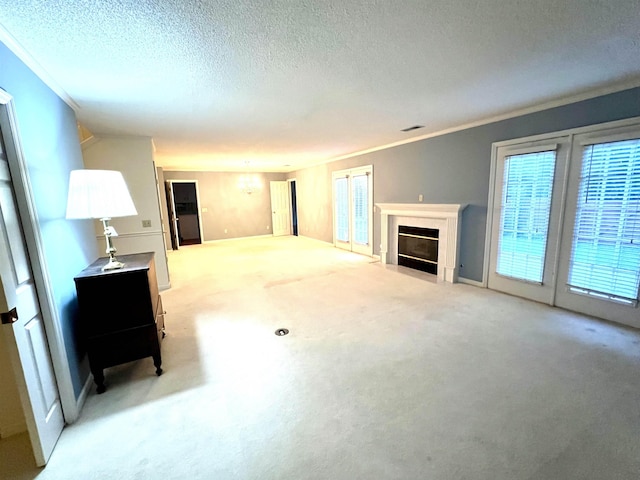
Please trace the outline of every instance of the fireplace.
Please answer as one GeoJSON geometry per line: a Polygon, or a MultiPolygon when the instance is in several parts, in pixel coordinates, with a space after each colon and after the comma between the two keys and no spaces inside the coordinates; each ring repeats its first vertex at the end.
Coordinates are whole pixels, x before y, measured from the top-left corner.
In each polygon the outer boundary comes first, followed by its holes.
{"type": "MultiPolygon", "coordinates": [[[[461,213],[467,205],[463,204],[388,204],[380,203],[375,205],[380,209],[381,218],[380,223],[380,259],[383,264],[399,264],[399,226],[416,227],[434,230],[438,230],[436,255],[437,263],[435,273],[439,281],[456,283],[458,275],[458,258],[461,224],[461,213]]],[[[415,256],[411,254],[404,255],[415,256]]]]}
{"type": "Polygon", "coordinates": [[[400,265],[437,275],[438,255],[438,244],[439,230],[435,229],[400,225],[398,228],[398,265],[400,265]]]}

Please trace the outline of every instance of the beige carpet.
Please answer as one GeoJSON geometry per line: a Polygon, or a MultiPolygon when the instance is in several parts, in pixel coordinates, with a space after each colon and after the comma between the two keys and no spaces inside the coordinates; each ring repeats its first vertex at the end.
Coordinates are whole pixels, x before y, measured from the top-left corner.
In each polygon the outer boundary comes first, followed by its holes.
{"type": "Polygon", "coordinates": [[[281,479],[543,479],[637,479],[640,472],[640,332],[467,285],[436,284],[428,276],[374,263],[368,258],[348,253],[309,239],[289,237],[253,239],[186,247],[170,255],[172,289],[162,293],[167,313],[167,337],[163,343],[163,375],[157,379],[150,359],[106,370],[108,389],[104,395],[90,394],[80,420],[65,430],[48,466],[37,479],[281,479]],[[280,326],[291,330],[287,337],[273,335],[280,326]]]}

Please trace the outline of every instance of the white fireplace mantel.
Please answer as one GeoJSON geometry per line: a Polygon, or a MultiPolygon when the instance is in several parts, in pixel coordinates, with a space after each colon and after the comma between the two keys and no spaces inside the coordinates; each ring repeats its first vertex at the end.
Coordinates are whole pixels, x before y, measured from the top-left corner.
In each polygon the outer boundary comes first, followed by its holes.
{"type": "Polygon", "coordinates": [[[458,273],[458,260],[461,219],[461,214],[467,204],[431,204],[379,203],[375,205],[380,209],[381,217],[381,241],[380,252],[382,264],[397,264],[397,235],[398,225],[404,225],[435,229],[439,229],[438,256],[438,279],[444,281],[453,283],[457,281],[458,273]]]}

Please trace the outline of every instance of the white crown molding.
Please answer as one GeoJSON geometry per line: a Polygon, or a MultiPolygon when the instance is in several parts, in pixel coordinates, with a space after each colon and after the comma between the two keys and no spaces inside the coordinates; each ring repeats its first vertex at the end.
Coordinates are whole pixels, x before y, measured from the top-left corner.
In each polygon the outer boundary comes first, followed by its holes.
{"type": "Polygon", "coordinates": [[[339,156],[311,162],[286,171],[286,173],[363,155],[403,145],[481,126],[500,121],[575,103],[626,90],[633,88],[640,87],[640,78],[635,78],[624,81],[566,96],[546,102],[496,115],[445,129],[378,146],[339,156]]]}
{"type": "Polygon", "coordinates": [[[70,107],[77,113],[80,109],[79,105],[74,101],[71,97],[55,80],[41,64],[13,37],[1,23],[0,25],[0,41],[14,54],[37,76],[70,107]]]}

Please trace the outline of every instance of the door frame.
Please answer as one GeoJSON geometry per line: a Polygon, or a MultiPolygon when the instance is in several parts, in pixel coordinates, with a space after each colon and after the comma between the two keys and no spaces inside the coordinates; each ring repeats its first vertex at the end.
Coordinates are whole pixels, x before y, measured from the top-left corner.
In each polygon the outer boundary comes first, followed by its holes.
{"type": "Polygon", "coordinates": [[[495,223],[489,226],[492,241],[498,236],[500,213],[500,200],[503,186],[500,181],[499,174],[503,172],[504,160],[510,156],[548,151],[554,151],[554,172],[551,188],[553,193],[550,203],[547,244],[545,248],[545,259],[543,271],[543,278],[540,283],[506,277],[493,272],[495,265],[498,245],[494,242],[490,245],[489,256],[489,269],[487,273],[487,285],[493,282],[493,288],[510,294],[522,296],[536,301],[553,305],[555,297],[559,256],[559,246],[561,238],[561,231],[565,216],[565,208],[567,191],[567,174],[569,170],[572,150],[571,136],[556,136],[539,141],[514,142],[506,146],[499,146],[496,150],[496,158],[493,188],[494,194],[492,216],[495,223]],[[549,239],[555,240],[554,244],[549,244],[549,239]]]}
{"type": "MultiPolygon", "coordinates": [[[[498,162],[500,161],[498,150],[504,147],[511,147],[521,144],[551,141],[555,141],[561,137],[565,137],[568,144],[568,156],[565,169],[561,195],[560,215],[558,221],[558,233],[555,246],[558,252],[554,264],[554,273],[551,284],[553,293],[548,303],[551,307],[557,305],[556,297],[560,279],[561,267],[560,249],[566,249],[566,228],[569,181],[569,174],[575,161],[574,140],[576,136],[587,134],[599,135],[612,130],[621,130],[640,126],[640,117],[633,117],[627,119],[596,124],[537,135],[492,143],[490,177],[487,210],[482,286],[488,289],[488,282],[490,271],[490,259],[493,239],[492,227],[496,211],[495,198],[498,162]]],[[[625,323],[618,320],[614,320],[620,323],[625,323]]],[[[570,217],[568,221],[574,222],[570,217]]]]}
{"type": "Polygon", "coordinates": [[[169,233],[171,242],[172,250],[179,250],[179,244],[177,232],[177,223],[175,209],[175,203],[173,197],[173,189],[171,183],[166,179],[163,187],[165,190],[165,200],[167,204],[168,213],[169,233]]]}
{"type": "Polygon", "coordinates": [[[64,342],[60,319],[55,304],[52,285],[50,281],[36,207],[18,127],[17,119],[13,97],[0,88],[0,124],[2,128],[10,171],[17,207],[27,246],[27,255],[30,261],[48,343],[64,417],[66,423],[72,423],[78,418],[81,407],[89,390],[84,389],[76,401],[68,360],[68,355],[64,342]]]}
{"type": "MultiPolygon", "coordinates": [[[[173,183],[195,183],[197,208],[198,214],[197,213],[199,231],[200,235],[201,244],[205,243],[204,237],[204,233],[203,224],[201,216],[202,211],[199,190],[198,180],[180,179],[166,179],[164,180],[170,184],[171,191],[171,195],[169,201],[172,202],[172,210],[175,216],[175,195],[173,189],[173,183]]],[[[180,246],[177,228],[177,215],[174,222],[175,236],[176,243],[179,250],[180,246]]],[[[171,216],[171,212],[168,214],[171,216]]],[[[171,223],[171,218],[169,219],[171,223]]]]}

